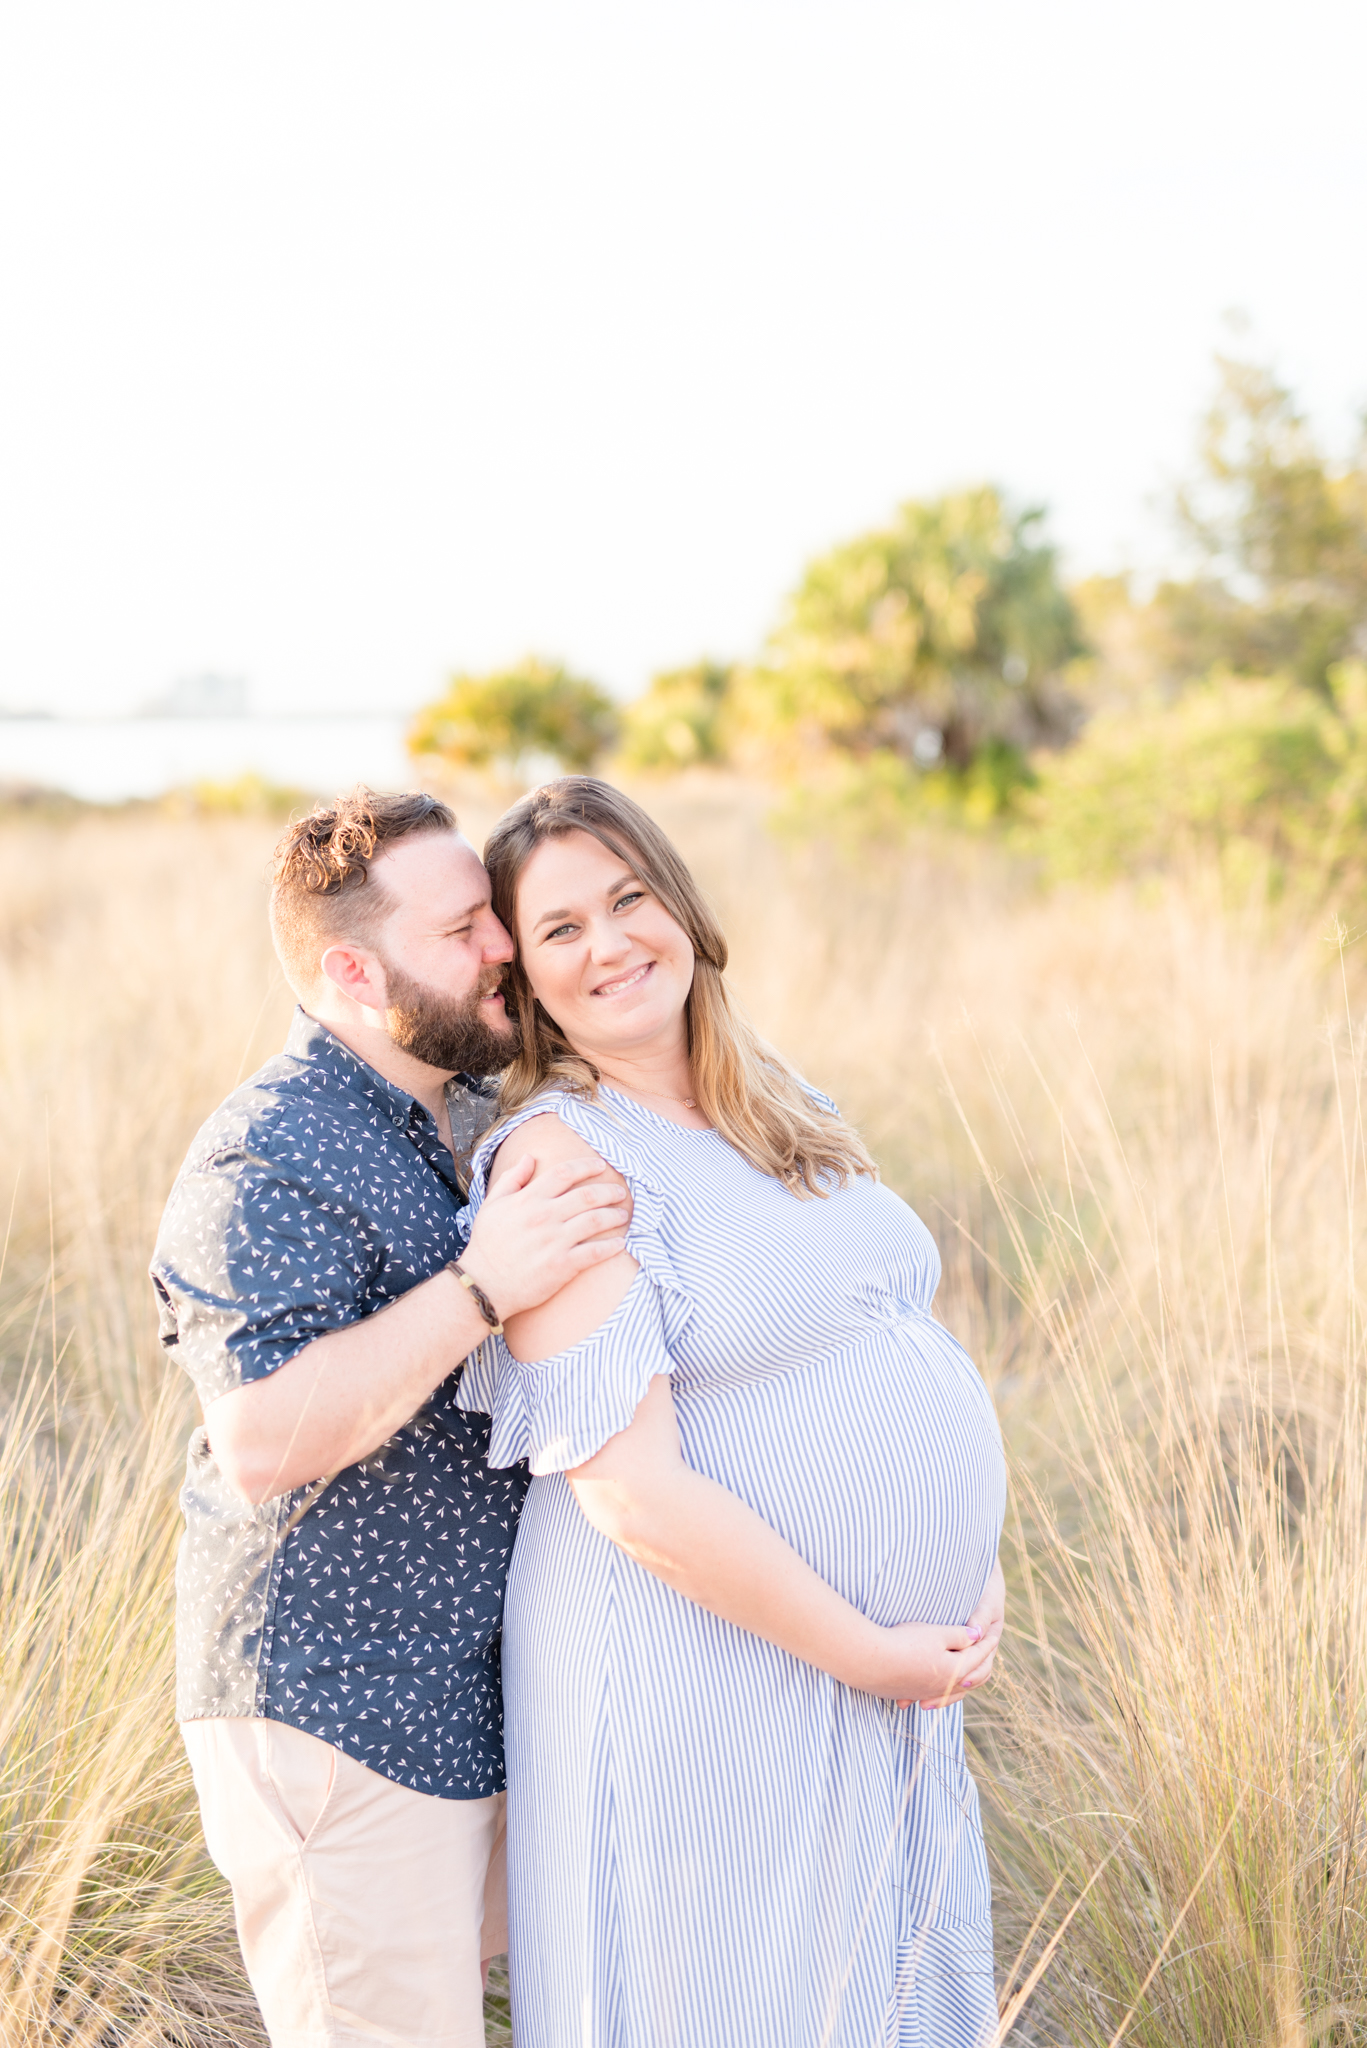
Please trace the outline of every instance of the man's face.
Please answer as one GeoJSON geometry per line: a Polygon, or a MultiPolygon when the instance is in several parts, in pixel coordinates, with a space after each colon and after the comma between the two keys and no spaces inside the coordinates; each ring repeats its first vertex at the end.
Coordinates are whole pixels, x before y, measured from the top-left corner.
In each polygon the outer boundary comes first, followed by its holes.
{"type": "Polygon", "coordinates": [[[472,846],[457,832],[426,832],[402,840],[375,862],[372,870],[395,904],[375,947],[385,971],[387,997],[386,1024],[393,1043],[409,1055],[438,1070],[490,1074],[504,1069],[518,1051],[519,1034],[501,995],[504,967],[515,951],[507,933],[491,909],[488,877],[472,846]]]}

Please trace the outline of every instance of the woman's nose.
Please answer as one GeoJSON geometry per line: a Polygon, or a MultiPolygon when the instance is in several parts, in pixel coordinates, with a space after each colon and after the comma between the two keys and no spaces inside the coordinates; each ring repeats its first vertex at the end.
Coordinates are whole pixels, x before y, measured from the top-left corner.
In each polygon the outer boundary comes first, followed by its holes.
{"type": "Polygon", "coordinates": [[[608,962],[622,958],[630,950],[631,942],[630,935],[619,925],[610,920],[594,920],[589,931],[591,957],[598,962],[608,962]]]}

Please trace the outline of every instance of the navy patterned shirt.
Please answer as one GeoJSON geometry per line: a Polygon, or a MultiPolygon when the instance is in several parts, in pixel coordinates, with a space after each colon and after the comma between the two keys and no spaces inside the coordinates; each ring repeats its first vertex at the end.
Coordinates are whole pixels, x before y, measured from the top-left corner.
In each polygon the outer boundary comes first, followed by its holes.
{"type": "MultiPolygon", "coordinates": [[[[328,1741],[389,1778],[423,1792],[454,1798],[484,1797],[504,1787],[499,1645],[505,1578],[527,1474],[487,1467],[488,1419],[457,1406],[458,1372],[375,1454],[336,1475],[251,1507],[226,1483],[202,1426],[192,1434],[182,1502],[186,1523],[177,1569],[177,1718],[247,1715],[279,1719],[328,1741]]],[[[299,1010],[284,1051],[227,1099],[196,1137],[169,1199],[152,1264],[164,1346],[192,1377],[203,1404],[281,1367],[316,1337],[382,1308],[458,1255],[469,1231],[462,1189],[431,1114],[299,1010]]],[[[458,1150],[467,1151],[493,1118],[492,1094],[462,1076],[447,1092],[458,1150]]]]}

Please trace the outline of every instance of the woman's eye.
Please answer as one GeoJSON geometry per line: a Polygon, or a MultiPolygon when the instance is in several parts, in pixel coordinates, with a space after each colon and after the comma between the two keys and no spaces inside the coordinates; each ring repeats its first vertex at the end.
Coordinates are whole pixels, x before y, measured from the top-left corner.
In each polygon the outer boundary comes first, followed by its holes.
{"type": "Polygon", "coordinates": [[[634,891],[625,895],[618,900],[614,908],[619,909],[633,905],[643,899],[645,891],[634,891]]]}
{"type": "Polygon", "coordinates": [[[547,935],[548,940],[554,940],[564,935],[572,933],[575,928],[572,924],[565,924],[550,931],[547,935]]]}

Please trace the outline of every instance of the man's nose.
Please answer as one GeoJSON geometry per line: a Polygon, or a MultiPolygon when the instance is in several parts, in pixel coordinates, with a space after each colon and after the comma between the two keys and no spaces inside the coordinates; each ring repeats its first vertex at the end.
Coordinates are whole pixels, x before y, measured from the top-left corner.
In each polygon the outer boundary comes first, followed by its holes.
{"type": "Polygon", "coordinates": [[[488,928],[483,937],[482,959],[485,964],[505,964],[515,957],[515,945],[505,927],[493,913],[489,911],[487,922],[488,928]]]}

